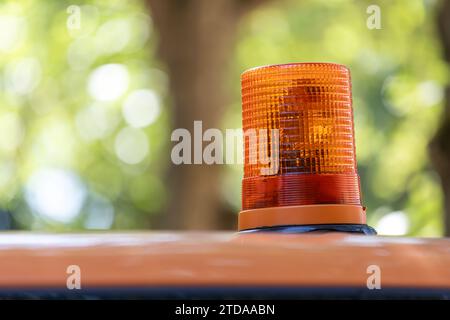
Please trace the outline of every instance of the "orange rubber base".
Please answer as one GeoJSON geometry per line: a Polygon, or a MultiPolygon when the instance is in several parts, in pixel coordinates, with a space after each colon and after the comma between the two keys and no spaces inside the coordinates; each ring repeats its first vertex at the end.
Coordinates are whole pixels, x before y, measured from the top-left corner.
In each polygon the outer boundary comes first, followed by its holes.
{"type": "Polygon", "coordinates": [[[274,207],[246,210],[239,212],[239,222],[238,231],[266,227],[296,225],[334,224],[366,224],[366,216],[364,207],[356,205],[306,205],[304,206],[296,206],[274,207]]]}

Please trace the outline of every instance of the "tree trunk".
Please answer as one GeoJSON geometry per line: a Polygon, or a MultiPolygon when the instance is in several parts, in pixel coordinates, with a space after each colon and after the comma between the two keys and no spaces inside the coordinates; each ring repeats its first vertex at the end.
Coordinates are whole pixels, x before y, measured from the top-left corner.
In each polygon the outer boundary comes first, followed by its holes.
{"type": "MultiPolygon", "coordinates": [[[[203,123],[203,131],[209,128],[218,128],[223,117],[227,103],[224,79],[232,54],[237,23],[242,14],[256,5],[259,1],[229,0],[147,0],[150,8],[152,17],[159,34],[159,56],[166,65],[169,76],[172,102],[172,129],[187,128],[193,136],[193,122],[200,119],[203,123]]],[[[167,212],[160,217],[161,219],[155,227],[177,229],[228,229],[233,226],[237,216],[224,215],[224,204],[221,200],[220,179],[222,169],[220,165],[171,165],[167,176],[169,200],[167,212]]]]}
{"type": "MultiPolygon", "coordinates": [[[[430,155],[435,168],[440,176],[444,194],[444,200],[445,212],[444,219],[445,235],[450,237],[450,86],[447,86],[445,91],[444,114],[442,123],[435,136],[430,144],[430,155]]],[[[438,17],[438,26],[444,53],[446,59],[450,64],[450,0],[444,0],[440,9],[438,17]]]]}

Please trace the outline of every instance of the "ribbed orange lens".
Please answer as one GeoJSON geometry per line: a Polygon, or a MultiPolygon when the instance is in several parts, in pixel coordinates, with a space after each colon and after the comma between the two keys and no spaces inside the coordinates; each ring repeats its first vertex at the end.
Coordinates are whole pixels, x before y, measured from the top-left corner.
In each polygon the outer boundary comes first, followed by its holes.
{"type": "Polygon", "coordinates": [[[243,210],[272,207],[321,204],[338,204],[361,205],[359,180],[355,155],[353,118],[350,73],[345,66],[327,63],[300,63],[296,64],[277,65],[254,68],[243,73],[241,78],[242,90],[243,124],[244,133],[252,130],[258,133],[267,132],[269,137],[262,146],[263,151],[269,156],[273,150],[271,144],[277,141],[272,139],[269,133],[271,129],[279,129],[278,157],[274,157],[278,163],[275,172],[263,175],[261,169],[270,166],[260,161],[250,161],[262,149],[251,147],[252,140],[245,136],[244,172],[242,202],[243,210]]]}

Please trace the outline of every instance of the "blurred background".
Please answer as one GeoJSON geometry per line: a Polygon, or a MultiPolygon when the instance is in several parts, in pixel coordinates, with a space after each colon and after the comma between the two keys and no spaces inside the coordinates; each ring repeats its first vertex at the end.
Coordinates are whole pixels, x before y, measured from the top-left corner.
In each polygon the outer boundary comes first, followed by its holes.
{"type": "Polygon", "coordinates": [[[450,181],[450,106],[446,94],[449,81],[450,37],[450,1],[426,0],[365,1],[325,0],[284,0],[280,1],[248,0],[133,0],[87,1],[1,0],[0,5],[0,228],[50,231],[156,229],[234,229],[240,206],[241,165],[173,165],[170,159],[172,130],[178,128],[193,129],[193,120],[203,120],[203,128],[241,128],[240,73],[250,67],[268,64],[315,61],[346,64],[352,71],[357,157],[363,192],[363,200],[368,209],[368,222],[382,234],[425,236],[442,236],[450,231],[450,181]],[[367,25],[369,5],[380,6],[381,29],[370,29],[367,25]]]}

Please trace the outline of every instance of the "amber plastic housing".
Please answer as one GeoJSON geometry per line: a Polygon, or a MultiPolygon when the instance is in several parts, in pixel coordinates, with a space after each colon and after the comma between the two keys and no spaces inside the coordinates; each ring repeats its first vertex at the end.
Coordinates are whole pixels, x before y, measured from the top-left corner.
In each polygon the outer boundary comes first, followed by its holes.
{"type": "Polygon", "coordinates": [[[251,69],[243,73],[241,77],[242,92],[243,124],[244,133],[251,131],[257,132],[259,137],[266,131],[267,142],[255,148],[251,148],[251,139],[244,135],[244,176],[242,186],[242,207],[244,211],[263,208],[318,205],[324,204],[361,206],[360,187],[356,164],[350,71],[346,66],[330,63],[295,63],[291,64],[264,66],[251,69]],[[270,156],[274,151],[272,144],[277,142],[270,134],[270,129],[277,129],[279,134],[277,156],[272,158],[278,162],[272,165],[277,171],[263,174],[261,169],[269,166],[266,162],[254,161],[262,151],[270,156]]]}

